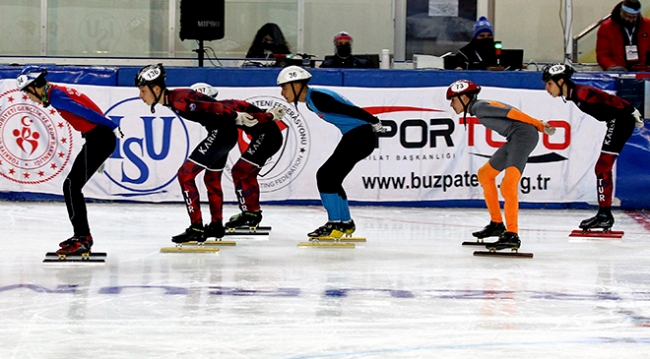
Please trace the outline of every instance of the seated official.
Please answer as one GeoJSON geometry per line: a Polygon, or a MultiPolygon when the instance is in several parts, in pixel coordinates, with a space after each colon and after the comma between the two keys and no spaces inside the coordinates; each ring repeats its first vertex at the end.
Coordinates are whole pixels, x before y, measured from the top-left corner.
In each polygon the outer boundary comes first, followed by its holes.
{"type": "Polygon", "coordinates": [[[335,55],[325,60],[321,63],[320,68],[372,68],[374,67],[371,62],[366,59],[358,58],[352,55],[352,37],[347,32],[343,31],[336,34],[334,38],[335,55]]]}
{"type": "Polygon", "coordinates": [[[492,26],[486,18],[481,16],[474,26],[474,32],[473,39],[466,45],[459,50],[457,54],[449,57],[448,63],[445,67],[449,69],[466,70],[503,70],[504,68],[498,65],[492,26]]]}

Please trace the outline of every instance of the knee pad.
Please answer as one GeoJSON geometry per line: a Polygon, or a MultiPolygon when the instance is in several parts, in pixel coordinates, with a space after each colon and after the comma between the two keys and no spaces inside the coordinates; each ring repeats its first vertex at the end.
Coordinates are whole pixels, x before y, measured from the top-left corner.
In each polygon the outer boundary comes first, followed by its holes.
{"type": "Polygon", "coordinates": [[[177,176],[180,183],[185,183],[192,180],[201,172],[203,168],[194,163],[195,162],[187,161],[178,169],[177,176]]]}
{"type": "Polygon", "coordinates": [[[518,197],[518,189],[519,181],[521,177],[521,173],[519,171],[516,167],[512,166],[507,168],[505,172],[506,172],[503,180],[500,187],[502,195],[505,199],[507,196],[511,196],[518,197]]]}
{"type": "Polygon", "coordinates": [[[251,163],[246,161],[239,160],[232,168],[232,171],[231,171],[234,181],[242,180],[252,175],[256,176],[259,171],[259,168],[251,163]]]}
{"type": "Polygon", "coordinates": [[[479,183],[483,184],[484,183],[491,181],[493,181],[500,172],[492,167],[488,162],[480,168],[479,169],[477,174],[479,183]]]}
{"type": "Polygon", "coordinates": [[[607,153],[601,153],[597,161],[595,168],[596,177],[601,178],[605,174],[611,172],[614,163],[618,155],[607,153]]]}

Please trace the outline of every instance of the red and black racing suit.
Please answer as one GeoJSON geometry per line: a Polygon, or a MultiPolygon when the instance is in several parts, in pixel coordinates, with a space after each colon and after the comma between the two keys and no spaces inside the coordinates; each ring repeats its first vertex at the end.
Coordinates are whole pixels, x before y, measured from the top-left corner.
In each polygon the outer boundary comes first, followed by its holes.
{"type": "Polygon", "coordinates": [[[212,98],[189,89],[167,90],[164,104],[182,118],[198,123],[205,127],[208,132],[206,138],[199,143],[192,152],[189,157],[179,169],[177,174],[188,213],[190,217],[191,225],[202,226],[202,218],[199,197],[195,177],[205,169],[204,181],[207,189],[212,222],[222,222],[223,195],[221,182],[222,172],[228,157],[228,153],[233,147],[237,140],[237,129],[235,125],[236,111],[212,98]]]}
{"type": "Polygon", "coordinates": [[[569,84],[568,100],[574,102],[581,111],[593,117],[598,121],[607,123],[607,130],[603,142],[601,152],[595,167],[595,171],[597,179],[597,190],[599,207],[605,209],[611,208],[613,186],[612,171],[613,166],[624,145],[634,132],[635,120],[632,114],[635,109],[629,102],[617,96],[609,94],[592,86],[569,84]]]}

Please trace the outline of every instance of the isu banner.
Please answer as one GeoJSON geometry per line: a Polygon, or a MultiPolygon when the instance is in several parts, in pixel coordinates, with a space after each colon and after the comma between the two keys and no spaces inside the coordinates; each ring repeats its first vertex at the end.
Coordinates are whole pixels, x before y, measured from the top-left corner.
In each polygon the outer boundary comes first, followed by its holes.
{"type": "MultiPolygon", "coordinates": [[[[333,89],[381,119],[388,131],[378,136],[374,152],[355,167],[344,184],[350,200],[379,203],[483,199],[477,176],[477,171],[506,139],[483,127],[472,115],[464,119],[453,113],[445,96],[446,87],[414,88],[359,88],[342,87],[333,89]]],[[[105,115],[120,125],[124,133],[101,173],[97,173],[83,190],[88,198],[156,202],[183,201],[175,174],[178,168],[207,133],[199,124],[181,119],[168,109],[158,105],[154,114],[139,98],[137,88],[69,85],[91,97],[104,111],[105,115]]],[[[605,132],[604,125],[585,115],[572,104],[551,97],[543,91],[484,88],[479,97],[510,104],[538,119],[547,120],[558,129],[553,137],[541,133],[538,145],[532,153],[520,183],[520,201],[546,203],[593,202],[596,198],[594,167],[605,132]]],[[[85,140],[65,122],[52,107],[45,108],[32,102],[16,89],[15,80],[1,80],[0,85],[0,191],[40,193],[60,195],[63,181],[85,140]]],[[[278,87],[255,88],[219,88],[219,99],[243,99],[263,109],[285,105],[288,114],[279,125],[284,139],[282,147],[262,169],[259,179],[262,201],[319,200],[315,178],[317,170],[333,151],[341,136],[335,127],[325,122],[300,103],[297,109],[282,98],[278,87]]],[[[241,131],[238,143],[230,153],[223,179],[224,196],[227,201],[236,201],[230,169],[248,145],[249,138],[241,131]]],[[[197,181],[204,200],[206,191],[200,176],[197,181]]]]}

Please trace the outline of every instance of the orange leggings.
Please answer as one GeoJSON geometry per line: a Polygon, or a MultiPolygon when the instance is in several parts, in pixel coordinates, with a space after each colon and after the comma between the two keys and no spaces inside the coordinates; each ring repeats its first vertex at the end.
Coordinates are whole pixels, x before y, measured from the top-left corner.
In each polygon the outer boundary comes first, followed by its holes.
{"type": "MultiPolygon", "coordinates": [[[[501,183],[501,193],[504,199],[504,213],[506,220],[506,228],[508,232],[518,233],[518,185],[521,177],[521,173],[517,167],[512,166],[505,169],[505,175],[501,183]]],[[[484,196],[487,207],[491,217],[491,221],[500,223],[503,222],[501,214],[496,184],[495,179],[500,172],[492,167],[489,162],[479,169],[478,174],[478,179],[484,191],[484,196]]]]}

